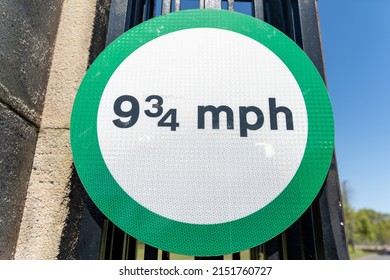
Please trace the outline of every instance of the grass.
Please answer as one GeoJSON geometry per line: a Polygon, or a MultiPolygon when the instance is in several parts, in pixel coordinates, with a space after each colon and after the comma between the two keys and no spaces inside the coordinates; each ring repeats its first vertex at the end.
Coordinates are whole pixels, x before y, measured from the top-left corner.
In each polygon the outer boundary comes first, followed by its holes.
{"type": "Polygon", "coordinates": [[[349,247],[349,252],[351,261],[352,260],[356,260],[366,256],[372,255],[372,253],[364,251],[360,249],[355,249],[353,252],[351,247],[349,247]]]}

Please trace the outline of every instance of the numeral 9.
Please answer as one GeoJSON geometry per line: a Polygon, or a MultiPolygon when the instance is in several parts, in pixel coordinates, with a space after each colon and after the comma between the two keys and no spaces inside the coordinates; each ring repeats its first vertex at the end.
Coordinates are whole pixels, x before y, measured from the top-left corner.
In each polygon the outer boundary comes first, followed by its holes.
{"type": "Polygon", "coordinates": [[[121,117],[117,119],[113,120],[114,125],[118,127],[119,128],[128,128],[133,126],[137,122],[139,115],[139,109],[140,109],[138,100],[134,97],[129,95],[124,95],[119,97],[115,100],[114,106],[114,110],[115,114],[119,117],[121,117]],[[124,111],[122,108],[124,103],[125,103],[127,102],[131,103],[131,107],[130,110],[124,111]],[[120,118],[126,118],[130,118],[127,120],[121,120],[120,118]]]}

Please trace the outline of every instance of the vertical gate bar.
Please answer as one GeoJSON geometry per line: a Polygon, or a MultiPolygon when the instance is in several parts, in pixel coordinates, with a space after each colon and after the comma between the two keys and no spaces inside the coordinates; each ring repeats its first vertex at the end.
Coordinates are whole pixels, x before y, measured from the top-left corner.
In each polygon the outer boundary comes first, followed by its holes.
{"type": "Polygon", "coordinates": [[[157,260],[158,258],[158,249],[149,245],[145,244],[144,260],[157,260]]]}
{"type": "Polygon", "coordinates": [[[115,235],[115,226],[114,224],[110,222],[109,235],[109,243],[108,260],[112,260],[113,259],[114,249],[115,235]]]}
{"type": "Polygon", "coordinates": [[[303,215],[301,219],[302,231],[303,236],[302,239],[303,240],[304,258],[307,260],[317,259],[315,231],[314,227],[313,216],[312,206],[310,206],[303,215]]]}
{"type": "Polygon", "coordinates": [[[205,0],[199,0],[199,7],[200,9],[204,9],[205,7],[205,0]]]}
{"type": "Polygon", "coordinates": [[[320,206],[319,198],[320,194],[318,194],[311,207],[313,213],[313,217],[316,217],[316,219],[313,219],[313,225],[315,233],[315,240],[316,254],[316,258],[324,260],[325,258],[325,253],[324,240],[322,232],[322,226],[320,206]]]}
{"type": "Polygon", "coordinates": [[[180,4],[181,0],[175,0],[174,12],[175,11],[179,11],[180,9],[180,4]]]}
{"type": "Polygon", "coordinates": [[[334,153],[330,169],[325,183],[319,195],[319,201],[322,229],[322,236],[324,244],[324,249],[325,259],[349,259],[349,255],[346,243],[345,229],[344,226],[345,224],[343,216],[340,191],[339,186],[339,180],[337,172],[337,164],[335,155],[334,153]]]}
{"type": "MultiPolygon", "coordinates": [[[[300,219],[301,229],[301,233],[303,237],[301,241],[302,245],[303,253],[303,257],[306,259],[312,259],[316,258],[316,251],[315,236],[312,212],[312,206],[310,206],[305,212],[300,219]]],[[[302,40],[301,29],[300,25],[298,8],[298,4],[297,0],[287,0],[285,3],[286,25],[285,27],[287,35],[298,45],[303,49],[302,40]]],[[[295,256],[298,257],[298,254],[295,256]]]]}
{"type": "Polygon", "coordinates": [[[135,238],[131,236],[126,234],[126,246],[125,251],[126,249],[126,254],[124,259],[129,260],[135,260],[136,258],[137,247],[137,243],[135,238]]]}
{"type": "MultiPolygon", "coordinates": [[[[319,195],[319,203],[322,227],[322,236],[324,244],[325,259],[350,259],[346,245],[346,240],[343,215],[342,210],[341,203],[340,186],[337,169],[337,164],[336,157],[334,152],[328,175],[319,195]]],[[[300,22],[302,37],[302,43],[304,51],[310,58],[326,83],[322,51],[317,4],[317,0],[298,0],[298,6],[300,17],[300,22]]]]}
{"type": "Polygon", "coordinates": [[[265,259],[272,260],[279,260],[283,259],[283,254],[282,241],[282,237],[281,234],[266,242],[264,245],[265,251],[264,249],[265,259]]]}
{"type": "MultiPolygon", "coordinates": [[[[70,183],[76,186],[82,193],[82,205],[81,203],[82,210],[80,218],[80,222],[77,229],[78,235],[74,242],[76,242],[74,258],[78,260],[96,259],[103,260],[106,251],[107,231],[107,226],[104,225],[105,218],[103,214],[91,199],[87,193],[81,181],[73,162],[72,165],[72,175],[70,179],[70,183]]],[[[104,49],[106,45],[107,26],[107,22],[109,11],[104,5],[103,1],[99,1],[95,11],[96,15],[94,23],[93,32],[89,49],[88,68],[90,67],[93,62],[104,49]]]]}
{"type": "Polygon", "coordinates": [[[112,244],[111,247],[110,259],[115,260],[122,260],[124,255],[123,252],[124,248],[124,244],[126,237],[126,233],[125,233],[120,229],[113,224],[112,244]]]}
{"type": "Polygon", "coordinates": [[[234,0],[228,0],[228,10],[230,11],[234,11],[234,0]]]}
{"type": "MultiPolygon", "coordinates": [[[[266,21],[284,33],[288,36],[292,37],[292,17],[288,15],[290,15],[289,5],[289,1],[273,0],[267,0],[265,4],[264,16],[266,21]]],[[[300,238],[301,234],[301,227],[299,219],[293,224],[285,231],[287,254],[288,259],[302,259],[302,243],[300,238]]],[[[281,252],[278,252],[279,256],[275,254],[275,258],[280,257],[281,252]]],[[[273,250],[275,250],[275,244],[269,245],[274,246],[273,250]]]]}
{"type": "Polygon", "coordinates": [[[241,258],[240,252],[236,252],[238,253],[233,253],[232,255],[232,259],[235,260],[240,260],[241,258]]]}
{"type": "Polygon", "coordinates": [[[298,9],[300,16],[300,22],[302,37],[302,42],[303,48],[306,54],[307,54],[314,64],[326,83],[326,78],[324,70],[324,63],[323,58],[321,41],[320,34],[318,13],[316,4],[317,0],[298,0],[298,9]]]}
{"type": "MultiPolygon", "coordinates": [[[[135,257],[135,249],[134,242],[131,237],[127,237],[127,235],[113,224],[107,219],[105,219],[103,225],[103,234],[100,253],[100,259],[118,259],[129,258],[131,259],[135,257]]],[[[139,5],[135,7],[138,14],[136,19],[130,20],[129,17],[132,13],[134,1],[124,0],[112,0],[110,8],[106,39],[106,46],[108,45],[127,30],[139,21],[142,21],[143,13],[143,6],[139,5]]]]}
{"type": "Polygon", "coordinates": [[[265,9],[265,15],[264,13],[265,21],[266,21],[273,26],[281,31],[286,34],[286,28],[285,13],[284,4],[287,3],[283,0],[269,0],[265,3],[268,7],[268,9],[265,9]]]}
{"type": "Polygon", "coordinates": [[[300,16],[299,12],[298,1],[296,0],[289,0],[289,5],[292,29],[293,31],[293,39],[297,45],[299,45],[303,50],[302,40],[302,36],[300,20],[300,16]]]}
{"type": "Polygon", "coordinates": [[[144,16],[143,21],[145,21],[151,19],[153,16],[153,14],[155,2],[154,0],[145,0],[144,16]]]}
{"type": "Polygon", "coordinates": [[[124,235],[124,236],[122,244],[122,255],[121,260],[127,260],[128,258],[129,251],[128,250],[129,241],[128,236],[125,232],[124,235]]]}
{"type": "Polygon", "coordinates": [[[286,236],[287,248],[287,255],[289,260],[299,260],[303,259],[302,251],[303,251],[301,238],[302,234],[301,227],[301,223],[300,219],[299,219],[290,226],[285,232],[286,236]]]}
{"type": "Polygon", "coordinates": [[[123,33],[126,27],[126,17],[128,5],[128,0],[112,0],[111,3],[109,15],[109,21],[107,29],[106,42],[106,46],[109,45],[109,44],[123,33]]]}
{"type": "Polygon", "coordinates": [[[106,247],[106,251],[104,256],[102,257],[107,260],[111,260],[112,258],[113,243],[114,227],[113,223],[112,223],[108,220],[107,234],[106,247]]]}
{"type": "Polygon", "coordinates": [[[162,0],[162,9],[161,14],[163,15],[167,14],[171,12],[171,1],[173,0],[162,0]]]}
{"type": "Polygon", "coordinates": [[[128,235],[126,234],[125,233],[122,245],[122,255],[121,260],[127,260],[128,258],[128,235]]]}
{"type": "Polygon", "coordinates": [[[104,219],[102,227],[102,234],[100,247],[99,254],[99,258],[100,260],[104,260],[106,258],[108,242],[108,235],[109,225],[109,221],[108,219],[104,219]]]}
{"type": "Polygon", "coordinates": [[[205,0],[205,8],[208,9],[220,9],[222,8],[221,3],[223,1],[219,0],[205,0]]]}
{"type": "Polygon", "coordinates": [[[280,242],[281,240],[281,245],[282,249],[279,253],[281,254],[281,259],[286,260],[288,260],[287,249],[287,244],[286,231],[285,231],[280,234],[281,237],[280,242]]]}
{"type": "Polygon", "coordinates": [[[143,22],[144,14],[145,0],[129,0],[128,8],[128,12],[126,18],[126,22],[125,31],[126,31],[135,26],[143,22]]]}
{"type": "Polygon", "coordinates": [[[166,251],[162,251],[162,260],[169,260],[170,258],[170,253],[166,251]]]}
{"type": "Polygon", "coordinates": [[[285,26],[285,34],[291,38],[292,40],[296,42],[296,37],[294,20],[293,16],[292,1],[294,0],[287,0],[284,2],[283,3],[284,16],[285,26]]]}
{"type": "Polygon", "coordinates": [[[255,252],[257,247],[253,247],[255,248],[250,248],[250,260],[256,260],[256,252],[255,252]]]}
{"type": "Polygon", "coordinates": [[[253,5],[254,13],[255,17],[261,20],[264,20],[264,0],[253,0],[253,5]]]}
{"type": "Polygon", "coordinates": [[[259,260],[260,256],[260,245],[255,247],[254,247],[250,249],[250,259],[253,260],[259,260]]]}

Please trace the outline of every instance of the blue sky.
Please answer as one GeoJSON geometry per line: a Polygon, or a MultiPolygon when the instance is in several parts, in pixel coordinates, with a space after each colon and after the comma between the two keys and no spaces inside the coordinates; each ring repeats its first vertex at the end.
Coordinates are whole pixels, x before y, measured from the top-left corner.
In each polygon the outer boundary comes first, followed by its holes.
{"type": "Polygon", "coordinates": [[[354,209],[369,208],[381,212],[390,213],[390,63],[390,0],[373,0],[369,1],[359,0],[319,0],[319,12],[328,88],[334,111],[336,135],[336,149],[339,171],[340,181],[348,180],[349,198],[351,204],[354,209]]]}

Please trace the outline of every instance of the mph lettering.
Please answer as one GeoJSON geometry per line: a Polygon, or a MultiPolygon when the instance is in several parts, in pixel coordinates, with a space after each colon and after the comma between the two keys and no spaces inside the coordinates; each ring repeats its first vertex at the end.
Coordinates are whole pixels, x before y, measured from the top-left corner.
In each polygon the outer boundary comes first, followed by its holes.
{"type": "MultiPolygon", "coordinates": [[[[122,95],[115,100],[113,110],[117,118],[112,121],[115,126],[122,129],[133,127],[138,121],[140,114],[140,106],[139,102],[135,97],[128,95],[122,95]],[[129,110],[123,109],[130,107],[127,105],[131,105],[129,110]]],[[[145,99],[145,103],[149,103],[150,108],[144,111],[146,117],[153,118],[162,117],[158,122],[158,127],[169,127],[173,132],[181,125],[177,120],[177,108],[169,108],[168,111],[164,110],[163,105],[164,101],[162,97],[157,95],[150,95],[145,99]]],[[[223,105],[217,107],[213,105],[198,106],[197,115],[198,113],[198,119],[197,129],[205,129],[206,117],[211,114],[211,124],[212,129],[220,129],[220,118],[221,114],[225,114],[226,118],[226,129],[234,129],[234,112],[229,106],[223,105]]],[[[241,137],[248,137],[248,130],[254,131],[263,127],[265,117],[262,110],[255,106],[239,106],[239,128],[241,137]],[[248,117],[252,114],[252,118],[248,117]]],[[[276,106],[276,98],[269,98],[268,101],[269,108],[270,130],[279,130],[278,115],[284,116],[286,130],[294,130],[293,115],[290,109],[284,106],[276,106]]]]}
{"type": "MultiPolygon", "coordinates": [[[[242,137],[248,137],[248,130],[258,130],[263,126],[264,122],[264,115],[261,109],[257,107],[253,106],[239,106],[239,113],[240,135],[242,137]],[[253,113],[256,117],[256,121],[252,123],[248,123],[248,114],[253,113]]],[[[224,112],[226,115],[226,125],[227,129],[234,129],[234,121],[233,110],[229,107],[224,105],[217,107],[210,105],[206,106],[198,106],[198,129],[205,129],[205,118],[206,112],[210,112],[212,116],[212,129],[220,129],[220,113],[224,112]]],[[[294,130],[292,111],[288,108],[283,106],[276,107],[276,98],[269,98],[269,106],[270,128],[272,130],[278,130],[278,123],[277,116],[280,112],[285,115],[286,130],[294,130]]]]}

